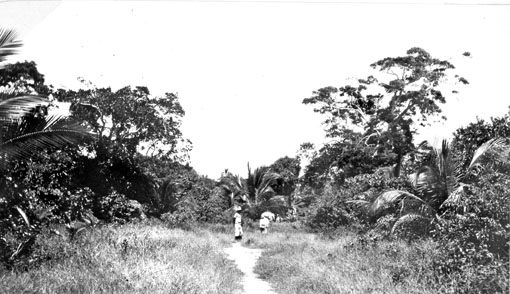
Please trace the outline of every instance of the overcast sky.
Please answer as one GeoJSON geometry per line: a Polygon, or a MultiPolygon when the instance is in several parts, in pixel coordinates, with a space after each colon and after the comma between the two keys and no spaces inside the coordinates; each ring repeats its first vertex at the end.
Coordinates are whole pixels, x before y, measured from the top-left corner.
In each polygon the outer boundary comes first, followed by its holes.
{"type": "MultiPolygon", "coordinates": [[[[82,77],[101,87],[148,86],[153,94],[160,95],[166,92],[177,92],[186,113],[182,128],[185,137],[192,141],[191,164],[200,173],[217,179],[224,167],[245,177],[247,161],[253,167],[268,165],[283,156],[295,156],[301,142],[323,142],[321,117],[300,102],[320,87],[346,85],[352,77],[364,77],[371,73],[369,64],[384,57],[403,55],[411,47],[421,47],[435,57],[450,60],[457,68],[457,72],[469,80],[471,85],[459,87],[460,94],[447,96],[449,102],[442,108],[449,121],[423,130],[419,139],[447,138],[455,128],[481,118],[505,115],[510,104],[508,92],[508,71],[510,67],[510,5],[471,5],[474,1],[461,3],[465,5],[419,4],[393,0],[391,5],[377,0],[356,4],[350,2],[264,1],[125,1],[68,1],[20,2],[0,1],[0,26],[18,29],[25,46],[14,60],[34,60],[48,83],[57,87],[78,88],[77,77],[82,77]],[[464,51],[471,51],[471,59],[461,56],[464,51]]],[[[505,4],[504,0],[492,3],[505,4]]]]}

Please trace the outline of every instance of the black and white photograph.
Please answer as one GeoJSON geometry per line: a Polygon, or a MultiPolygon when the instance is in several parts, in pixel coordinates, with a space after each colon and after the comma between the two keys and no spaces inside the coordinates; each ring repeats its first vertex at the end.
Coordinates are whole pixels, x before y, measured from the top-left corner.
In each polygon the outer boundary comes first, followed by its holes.
{"type": "Polygon", "coordinates": [[[24,1],[0,0],[0,294],[134,293],[209,294],[510,294],[510,31],[510,0],[378,0],[356,1],[328,0],[106,0],[72,0],[24,1]]]}

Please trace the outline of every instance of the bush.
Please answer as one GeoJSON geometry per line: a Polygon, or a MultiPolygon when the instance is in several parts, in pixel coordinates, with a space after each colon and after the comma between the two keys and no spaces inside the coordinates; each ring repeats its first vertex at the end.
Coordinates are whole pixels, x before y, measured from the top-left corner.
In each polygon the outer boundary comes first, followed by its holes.
{"type": "Polygon", "coordinates": [[[17,161],[10,166],[8,172],[4,173],[0,177],[0,237],[1,263],[8,267],[12,267],[29,259],[36,239],[41,230],[50,222],[64,224],[83,218],[92,207],[93,192],[86,187],[78,187],[72,180],[70,176],[76,168],[76,163],[73,158],[73,150],[51,152],[42,152],[36,157],[30,159],[17,161]]]}
{"type": "Polygon", "coordinates": [[[456,289],[456,293],[508,293],[510,280],[508,274],[509,268],[508,255],[509,227],[504,228],[492,219],[480,217],[474,214],[469,214],[462,217],[458,217],[440,225],[435,229],[442,254],[435,262],[435,268],[438,276],[442,278],[444,284],[456,289]]]}
{"type": "Polygon", "coordinates": [[[346,211],[344,207],[339,206],[327,207],[323,206],[318,208],[316,212],[308,218],[306,225],[315,231],[322,232],[327,232],[335,229],[341,226],[349,225],[354,222],[354,218],[346,211]]]}
{"type": "Polygon", "coordinates": [[[94,214],[98,217],[108,222],[117,222],[124,223],[135,217],[139,217],[144,214],[141,210],[140,204],[135,201],[130,201],[125,195],[121,194],[114,190],[112,190],[108,195],[101,197],[97,197],[94,202],[94,214]]]}
{"type": "Polygon", "coordinates": [[[443,220],[437,223],[433,232],[443,253],[441,258],[436,261],[437,274],[444,279],[445,284],[458,289],[457,293],[508,293],[510,289],[508,272],[509,264],[510,225],[508,219],[508,204],[510,200],[510,181],[508,177],[492,174],[482,176],[478,183],[457,206],[452,208],[443,216],[443,220]]]}
{"type": "Polygon", "coordinates": [[[338,187],[331,184],[326,185],[322,194],[317,196],[311,206],[310,213],[307,219],[307,225],[315,231],[333,230],[338,227],[348,225],[357,227],[360,230],[366,230],[368,222],[375,223],[376,219],[371,219],[367,212],[360,209],[349,203],[350,200],[362,200],[370,202],[382,193],[386,191],[397,190],[403,190],[413,193],[414,189],[409,181],[405,178],[387,178],[382,169],[380,169],[373,174],[364,174],[346,179],[345,183],[338,187]]]}

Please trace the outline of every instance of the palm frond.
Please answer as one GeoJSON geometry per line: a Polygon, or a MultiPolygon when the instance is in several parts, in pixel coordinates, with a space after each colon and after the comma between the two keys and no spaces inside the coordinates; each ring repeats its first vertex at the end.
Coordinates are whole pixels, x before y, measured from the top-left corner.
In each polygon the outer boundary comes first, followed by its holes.
{"type": "Polygon", "coordinates": [[[368,213],[371,205],[371,202],[364,200],[350,200],[345,202],[348,204],[350,204],[362,211],[364,214],[368,213]]]}
{"type": "Polygon", "coordinates": [[[453,158],[453,155],[447,140],[443,140],[442,142],[441,149],[435,150],[436,156],[436,162],[437,168],[439,172],[439,176],[444,186],[445,194],[448,195],[454,190],[458,187],[459,182],[462,175],[461,170],[462,170],[461,163],[453,158]]]}
{"type": "Polygon", "coordinates": [[[423,166],[418,169],[414,175],[414,179],[413,183],[416,190],[420,192],[420,194],[435,193],[437,192],[435,187],[433,185],[439,182],[439,176],[437,171],[431,166],[423,166]]]}
{"type": "Polygon", "coordinates": [[[391,233],[393,234],[397,234],[401,236],[422,236],[428,232],[428,229],[433,219],[424,216],[420,214],[413,213],[409,213],[399,218],[395,223],[392,228],[391,233]]]}
{"type": "Polygon", "coordinates": [[[281,176],[277,175],[279,174],[273,173],[268,170],[263,176],[262,181],[257,189],[257,194],[259,198],[268,198],[264,195],[267,194],[271,195],[274,194],[274,190],[272,189],[271,185],[275,184],[279,177],[281,176]]]}
{"type": "Polygon", "coordinates": [[[49,103],[48,97],[30,95],[28,96],[24,96],[9,98],[0,102],[0,124],[5,123],[9,123],[20,119],[31,111],[36,107],[45,104],[49,103]]]}
{"type": "Polygon", "coordinates": [[[25,120],[21,121],[16,124],[11,124],[7,132],[8,138],[4,137],[0,145],[0,151],[6,158],[23,158],[28,157],[41,150],[49,148],[61,147],[69,144],[73,144],[85,137],[92,137],[94,134],[82,126],[75,122],[68,122],[63,116],[50,116],[43,119],[38,123],[30,123],[25,120]]]}
{"type": "Polygon", "coordinates": [[[376,217],[387,209],[394,207],[403,200],[408,199],[415,201],[425,208],[428,211],[435,211],[430,205],[419,197],[405,191],[397,190],[392,191],[384,192],[372,202],[369,209],[371,214],[376,217]]]}
{"type": "Polygon", "coordinates": [[[447,140],[442,140],[440,148],[431,148],[429,152],[430,156],[426,165],[419,168],[415,174],[414,185],[420,195],[426,200],[431,202],[437,208],[448,196],[452,192],[457,189],[465,173],[463,171],[461,163],[455,159],[447,140]]]}
{"type": "Polygon", "coordinates": [[[28,218],[26,214],[20,207],[16,206],[15,207],[19,214],[20,214],[27,225],[28,226],[30,227],[30,223],[28,218]]]}
{"type": "Polygon", "coordinates": [[[269,199],[270,200],[263,201],[259,203],[259,207],[264,209],[273,213],[276,213],[280,215],[286,215],[286,214],[290,207],[288,204],[289,202],[288,196],[283,196],[279,195],[281,196],[275,196],[269,199]]]}
{"type": "MultiPolygon", "coordinates": [[[[7,57],[8,57],[16,53],[18,48],[20,48],[22,45],[21,41],[17,40],[17,35],[15,31],[10,29],[8,29],[0,28],[0,62],[6,61],[7,57]]],[[[1,70],[2,66],[0,66],[1,70]]]]}
{"type": "Polygon", "coordinates": [[[241,199],[244,202],[250,204],[247,196],[245,191],[246,189],[242,179],[239,175],[228,174],[228,175],[221,178],[219,182],[219,186],[223,188],[228,194],[230,198],[231,205],[234,205],[236,197],[241,199]]]}
{"type": "Polygon", "coordinates": [[[460,186],[448,196],[448,198],[441,204],[440,208],[451,207],[458,207],[461,203],[463,198],[464,199],[465,199],[469,185],[465,184],[460,184],[460,186]]]}
{"type": "Polygon", "coordinates": [[[260,201],[263,201],[270,197],[273,191],[271,187],[276,181],[279,177],[279,175],[275,173],[272,173],[268,167],[264,166],[256,168],[252,173],[248,162],[248,170],[247,187],[249,198],[250,198],[257,203],[260,201]]]}
{"type": "Polygon", "coordinates": [[[478,168],[483,168],[483,164],[492,164],[499,163],[508,164],[510,160],[510,144],[508,144],[507,138],[497,137],[499,138],[494,138],[481,145],[475,152],[472,160],[467,170],[472,170],[478,168]]]}

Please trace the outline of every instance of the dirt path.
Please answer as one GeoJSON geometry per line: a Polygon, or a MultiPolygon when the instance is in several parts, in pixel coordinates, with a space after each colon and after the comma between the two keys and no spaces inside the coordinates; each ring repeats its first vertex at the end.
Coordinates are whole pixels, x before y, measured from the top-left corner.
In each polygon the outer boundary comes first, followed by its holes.
{"type": "Polygon", "coordinates": [[[245,275],[243,279],[244,294],[277,294],[271,289],[270,284],[257,277],[253,270],[256,263],[262,252],[262,249],[254,249],[245,247],[240,244],[242,243],[235,243],[230,247],[225,249],[225,252],[228,256],[228,258],[234,261],[238,267],[245,275]]]}

